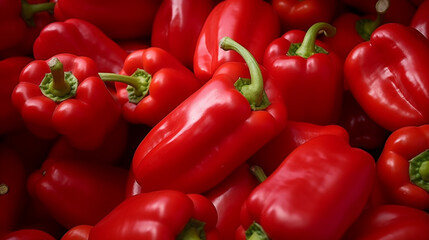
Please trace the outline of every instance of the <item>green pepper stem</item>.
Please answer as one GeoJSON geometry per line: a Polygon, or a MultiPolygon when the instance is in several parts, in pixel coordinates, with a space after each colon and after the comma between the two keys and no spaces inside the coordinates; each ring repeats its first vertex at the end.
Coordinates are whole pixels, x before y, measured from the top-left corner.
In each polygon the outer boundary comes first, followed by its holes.
{"type": "MultiPolygon", "coordinates": [[[[375,20],[373,21],[365,19],[361,19],[362,23],[362,29],[363,33],[359,35],[365,40],[369,40],[370,36],[374,30],[382,24],[384,16],[386,12],[390,5],[389,0],[378,0],[375,6],[376,12],[377,12],[377,16],[375,20]]],[[[357,26],[359,26],[358,23],[357,26]]]]}
{"type": "Polygon", "coordinates": [[[107,82],[119,82],[124,83],[131,86],[136,89],[136,96],[140,96],[144,93],[141,90],[141,84],[138,77],[136,77],[125,75],[118,74],[112,73],[99,73],[100,78],[104,81],[107,82]]]}
{"type": "Polygon", "coordinates": [[[34,15],[35,14],[41,12],[52,12],[54,9],[56,3],[54,2],[48,2],[44,3],[32,4],[28,3],[26,0],[21,0],[21,17],[26,21],[29,26],[34,26],[34,22],[32,19],[34,15]]]}
{"type": "Polygon", "coordinates": [[[179,234],[176,238],[176,240],[204,240],[206,239],[205,235],[204,228],[205,223],[195,219],[191,218],[188,222],[185,227],[179,234]]]}
{"type": "Polygon", "coordinates": [[[323,33],[325,36],[330,37],[334,36],[336,33],[336,28],[330,24],[328,23],[323,22],[319,22],[312,25],[307,31],[301,45],[296,51],[296,55],[306,58],[307,58],[316,53],[316,46],[315,42],[319,34],[323,33]]]}
{"type": "Polygon", "coordinates": [[[1,185],[0,183],[0,196],[3,195],[7,194],[9,190],[9,188],[7,184],[2,183],[1,185]]]}
{"type": "Polygon", "coordinates": [[[69,93],[71,88],[69,84],[65,81],[65,77],[63,65],[59,60],[58,58],[54,57],[48,62],[49,69],[50,68],[53,80],[50,86],[51,91],[56,92],[54,93],[58,96],[63,96],[69,93]]]}
{"type": "Polygon", "coordinates": [[[263,77],[258,63],[251,53],[245,48],[241,45],[232,39],[228,37],[224,37],[219,41],[220,48],[226,51],[233,50],[240,54],[245,61],[249,69],[250,77],[250,84],[246,85],[241,88],[241,92],[244,96],[249,102],[253,106],[259,106],[261,105],[264,92],[263,77]]]}
{"type": "Polygon", "coordinates": [[[261,167],[256,165],[254,165],[250,167],[250,172],[251,170],[252,176],[253,174],[260,183],[261,183],[267,179],[267,177],[265,173],[261,167]]]}
{"type": "Polygon", "coordinates": [[[429,161],[427,161],[422,163],[419,169],[419,174],[420,174],[422,179],[425,181],[429,182],[429,161]]]}

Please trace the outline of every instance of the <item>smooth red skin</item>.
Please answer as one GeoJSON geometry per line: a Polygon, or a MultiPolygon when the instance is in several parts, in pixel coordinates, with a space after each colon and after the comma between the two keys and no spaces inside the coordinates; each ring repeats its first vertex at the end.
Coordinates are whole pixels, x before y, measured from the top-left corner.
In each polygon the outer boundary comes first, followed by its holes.
{"type": "Polygon", "coordinates": [[[372,35],[370,41],[359,44],[351,51],[344,64],[345,77],[351,91],[356,100],[369,117],[382,127],[390,131],[406,126],[415,125],[421,125],[429,122],[429,110],[426,106],[429,99],[429,94],[426,90],[428,86],[429,72],[425,63],[429,52],[429,41],[414,28],[395,23],[387,23],[377,28],[372,35]]]}
{"type": "Polygon", "coordinates": [[[324,135],[311,139],[294,150],[284,161],[275,172],[253,190],[243,205],[241,225],[245,230],[254,220],[261,225],[271,240],[284,239],[340,239],[349,226],[357,219],[365,205],[372,189],[375,175],[375,162],[371,155],[361,149],[353,148],[342,137],[330,135],[324,135]]]}
{"type": "Polygon", "coordinates": [[[33,60],[33,59],[29,57],[24,57],[19,56],[15,57],[11,57],[0,61],[0,76],[2,76],[1,80],[0,97],[0,135],[13,132],[20,129],[24,127],[24,125],[20,115],[16,108],[12,105],[11,95],[16,85],[18,84],[21,71],[25,66],[33,60]]]}
{"type": "Polygon", "coordinates": [[[0,216],[0,236],[12,230],[16,227],[25,206],[27,199],[25,184],[26,178],[25,168],[20,156],[16,151],[5,144],[0,144],[0,184],[6,184],[9,189],[7,193],[0,196],[0,205],[2,209],[0,216]]]}
{"type": "MultiPolygon", "coordinates": [[[[212,79],[184,101],[154,127],[145,137],[136,150],[132,164],[132,170],[143,191],[150,191],[164,189],[173,189],[186,192],[199,193],[205,192],[219,183],[244,162],[256,151],[282,130],[286,122],[286,109],[272,86],[264,85],[271,104],[267,109],[259,111],[252,111],[246,98],[232,85],[240,77],[249,78],[249,69],[244,63],[230,62],[221,66],[212,79]]],[[[268,75],[264,74],[265,80],[268,75]]]]}
{"type": "Polygon", "coordinates": [[[243,203],[250,193],[259,183],[255,176],[254,177],[250,171],[250,166],[245,163],[228,176],[225,180],[204,194],[213,204],[216,208],[218,216],[218,219],[216,227],[221,235],[221,239],[226,240],[233,240],[237,227],[240,226],[240,210],[243,203]]]}
{"type": "Polygon", "coordinates": [[[288,121],[285,128],[275,137],[261,148],[253,155],[249,159],[247,163],[261,167],[266,175],[271,175],[283,161],[292,151],[312,138],[323,135],[335,135],[340,137],[349,142],[349,134],[344,128],[338,125],[318,125],[304,122],[288,121]]]}
{"type": "Polygon", "coordinates": [[[122,114],[127,121],[136,124],[145,124],[151,127],[155,125],[178,105],[189,96],[202,86],[195,77],[191,70],[187,69],[183,64],[167,51],[157,47],[151,47],[149,48],[135,51],[129,54],[124,63],[122,74],[127,75],[132,75],[138,69],[143,69],[152,76],[148,93],[138,104],[129,102],[128,93],[126,89],[128,85],[120,82],[116,83],[116,90],[119,100],[122,104],[122,114]]]}
{"type": "Polygon", "coordinates": [[[279,90],[287,107],[289,119],[295,121],[309,122],[314,124],[325,125],[336,123],[340,113],[341,108],[342,94],[344,87],[342,76],[342,64],[340,58],[334,53],[329,48],[326,44],[318,40],[316,41],[316,45],[320,46],[327,50],[329,54],[317,53],[311,56],[307,59],[299,56],[287,56],[288,49],[292,43],[302,43],[306,32],[299,30],[291,30],[271,42],[266,49],[264,57],[263,64],[267,69],[271,77],[270,79],[279,90]]]}
{"type": "Polygon", "coordinates": [[[91,225],[78,225],[70,229],[62,236],[60,240],[88,240],[89,238],[90,231],[92,230],[93,226],[91,225]]]}
{"type": "Polygon", "coordinates": [[[0,239],[3,240],[57,240],[51,235],[41,230],[35,229],[20,229],[9,233],[1,238],[0,239]]]}
{"type": "Polygon", "coordinates": [[[420,32],[427,38],[429,38],[429,20],[427,16],[428,16],[429,12],[429,1],[423,1],[419,6],[413,17],[409,26],[415,28],[420,32]]]}
{"type": "Polygon", "coordinates": [[[66,21],[72,18],[76,18],[84,20],[93,24],[102,30],[105,34],[114,39],[137,39],[151,36],[152,26],[157,10],[162,2],[161,0],[133,0],[119,1],[111,0],[105,1],[93,0],[89,1],[85,0],[54,0],[56,4],[54,11],[54,15],[57,21],[66,21]]]}
{"type": "Polygon", "coordinates": [[[193,58],[198,37],[205,21],[207,17],[215,5],[214,0],[195,0],[191,1],[187,0],[167,0],[162,2],[157,12],[153,25],[151,37],[151,42],[152,46],[162,48],[169,52],[191,70],[193,67],[193,58]]]}
{"type": "Polygon", "coordinates": [[[341,115],[338,124],[346,129],[350,136],[350,142],[351,146],[355,147],[359,147],[367,150],[382,149],[388,136],[390,132],[379,125],[372,120],[361,107],[356,101],[350,91],[345,91],[343,96],[342,109],[341,115]]]}
{"type": "Polygon", "coordinates": [[[225,51],[219,48],[219,42],[223,37],[227,36],[235,40],[249,51],[260,64],[262,62],[264,51],[268,44],[280,35],[280,24],[277,16],[272,6],[268,2],[260,0],[228,0],[223,1],[216,5],[207,18],[202,28],[196,44],[193,62],[193,69],[196,77],[203,83],[208,81],[219,66],[226,62],[244,62],[243,58],[237,53],[233,51],[225,51]]]}
{"type": "Polygon", "coordinates": [[[12,94],[12,101],[14,105],[19,111],[28,129],[37,136],[44,139],[52,139],[60,135],[66,136],[71,145],[79,149],[86,150],[93,150],[101,146],[105,138],[108,134],[118,123],[120,116],[121,107],[119,101],[112,94],[101,79],[97,75],[97,69],[94,61],[86,57],[80,57],[70,54],[60,54],[55,56],[64,64],[64,71],[71,71],[79,81],[76,96],[58,103],[44,96],[40,90],[39,85],[45,74],[50,72],[48,65],[49,60],[36,60],[27,65],[21,73],[20,82],[15,88],[12,94]]]}
{"type": "Polygon", "coordinates": [[[338,4],[337,0],[304,0],[306,1],[298,0],[271,0],[272,4],[281,21],[283,31],[288,31],[293,29],[297,29],[305,31],[309,28],[315,23],[320,22],[331,22],[335,16],[338,4]]]}
{"type": "Polygon", "coordinates": [[[97,67],[100,72],[110,72],[119,73],[123,66],[123,62],[127,56],[127,52],[98,28],[94,25],[81,19],[76,19],[72,18],[59,23],[59,21],[51,23],[43,28],[36,40],[34,41],[33,50],[34,57],[37,59],[47,59],[57,54],[64,53],[69,53],[80,56],[86,56],[93,59],[96,63],[97,67]]]}
{"type": "Polygon", "coordinates": [[[429,214],[421,210],[409,207],[397,205],[382,205],[365,211],[348,230],[342,239],[345,240],[381,240],[411,239],[420,240],[429,239],[429,232],[427,231],[429,228],[429,214]]]}
{"type": "Polygon", "coordinates": [[[77,225],[94,225],[99,221],[120,203],[124,199],[127,174],[127,170],[107,164],[103,164],[99,162],[74,159],[68,159],[48,158],[44,163],[39,171],[34,172],[29,178],[27,184],[27,188],[31,196],[41,202],[46,208],[52,217],[68,229],[77,225]]]}
{"type": "MultiPolygon", "coordinates": [[[[416,11],[416,7],[411,1],[407,0],[389,0],[389,7],[384,16],[384,22],[390,22],[399,23],[405,25],[409,25],[413,16],[416,11]]],[[[365,14],[376,14],[376,10],[375,8],[377,0],[362,0],[358,1],[352,0],[340,0],[345,4],[365,14]]]]}
{"type": "Polygon", "coordinates": [[[429,210],[429,193],[411,182],[409,176],[409,160],[429,148],[429,125],[421,125],[423,126],[416,127],[410,126],[399,129],[393,132],[386,141],[384,148],[377,162],[377,174],[383,188],[388,195],[389,203],[404,205],[420,209],[429,210]]]}
{"type": "Polygon", "coordinates": [[[209,223],[205,227],[206,230],[211,230],[215,225],[217,217],[215,208],[207,198],[202,198],[197,196],[187,195],[182,192],[171,190],[164,190],[138,194],[126,199],[94,226],[90,233],[89,240],[96,240],[101,239],[105,240],[124,239],[135,240],[140,239],[167,240],[174,239],[182,231],[189,220],[193,218],[209,223]]]}

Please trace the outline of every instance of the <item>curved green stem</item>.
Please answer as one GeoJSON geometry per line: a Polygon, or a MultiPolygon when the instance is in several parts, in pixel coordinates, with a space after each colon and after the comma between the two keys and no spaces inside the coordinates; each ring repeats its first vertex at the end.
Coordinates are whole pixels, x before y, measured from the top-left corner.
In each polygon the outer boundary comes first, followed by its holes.
{"type": "Polygon", "coordinates": [[[409,171],[410,181],[416,185],[429,192],[429,150],[426,150],[419,154],[409,161],[409,171]]]}
{"type": "Polygon", "coordinates": [[[315,43],[318,35],[322,33],[327,37],[331,37],[335,35],[336,33],[336,28],[330,24],[328,23],[322,22],[318,22],[320,23],[313,24],[307,31],[303,40],[303,41],[296,51],[294,55],[300,56],[304,58],[307,58],[316,53],[317,53],[316,49],[316,45],[315,43]]]}
{"type": "Polygon", "coordinates": [[[254,165],[250,167],[250,169],[251,173],[255,176],[260,183],[261,183],[267,179],[267,177],[265,173],[261,167],[256,165],[254,165]]]}
{"type": "Polygon", "coordinates": [[[206,238],[204,228],[205,223],[195,219],[191,218],[188,222],[184,229],[182,231],[176,238],[176,240],[205,240],[206,238]]]}
{"type": "Polygon", "coordinates": [[[236,82],[235,86],[243,95],[249,102],[253,110],[265,109],[269,104],[268,98],[266,98],[262,74],[258,63],[251,53],[245,48],[241,45],[232,39],[228,37],[224,37],[219,41],[220,48],[226,51],[233,50],[240,54],[245,61],[249,69],[250,76],[250,80],[241,78],[236,82]]]}
{"type": "Polygon", "coordinates": [[[54,2],[48,2],[44,3],[32,4],[29,3],[25,0],[21,0],[21,16],[26,22],[28,26],[35,26],[33,18],[34,14],[41,12],[53,12],[56,3],[54,2]]]}
{"type": "Polygon", "coordinates": [[[265,232],[261,225],[255,222],[253,222],[246,231],[245,233],[246,235],[246,239],[249,240],[269,240],[269,238],[267,234],[265,232]]]}
{"type": "Polygon", "coordinates": [[[53,80],[50,87],[52,92],[53,90],[57,96],[63,96],[70,92],[70,86],[65,80],[65,75],[63,65],[59,60],[59,59],[54,57],[47,63],[50,68],[53,79],[53,80]]]}
{"type": "Polygon", "coordinates": [[[356,29],[359,35],[366,41],[368,41],[373,31],[382,24],[384,15],[387,10],[389,7],[389,0],[378,0],[375,6],[376,12],[377,12],[377,16],[375,20],[363,19],[358,20],[356,23],[356,29]]]}

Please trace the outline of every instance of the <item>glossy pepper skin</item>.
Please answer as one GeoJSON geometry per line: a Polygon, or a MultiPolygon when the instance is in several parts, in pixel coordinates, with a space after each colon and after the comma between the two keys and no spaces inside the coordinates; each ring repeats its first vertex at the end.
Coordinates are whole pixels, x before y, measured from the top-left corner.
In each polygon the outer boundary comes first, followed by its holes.
{"type": "Polygon", "coordinates": [[[191,70],[193,67],[193,57],[197,40],[205,21],[207,17],[215,5],[215,0],[167,0],[162,2],[156,14],[153,25],[151,37],[151,45],[155,47],[159,47],[164,49],[169,52],[191,70]]]}
{"type": "Polygon", "coordinates": [[[173,189],[188,192],[203,193],[218,184],[234,170],[246,161],[254,152],[282,130],[286,123],[286,110],[274,88],[262,82],[268,78],[248,51],[228,37],[221,40],[224,49],[231,50],[233,46],[244,55],[248,64],[236,62],[231,62],[223,64],[214,75],[212,79],[190,96],[170,113],[149,132],[137,148],[132,163],[132,170],[137,181],[144,191],[149,191],[163,189],[173,189]],[[239,88],[243,79],[243,85],[240,92],[239,88]],[[233,85],[236,81],[238,89],[233,85]]]}
{"type": "Polygon", "coordinates": [[[68,19],[75,18],[81,19],[95,25],[111,38],[116,39],[138,39],[150,36],[152,27],[156,12],[162,1],[158,0],[131,0],[121,1],[109,0],[105,1],[89,0],[53,0],[56,4],[54,11],[54,15],[57,21],[67,21],[68,19]]]}
{"type": "Polygon", "coordinates": [[[35,59],[47,59],[57,54],[68,53],[80,56],[85,56],[93,59],[96,63],[99,71],[104,72],[110,72],[119,73],[123,66],[123,62],[127,56],[127,52],[123,49],[115,42],[94,25],[84,20],[75,18],[73,19],[68,19],[62,22],[57,21],[50,24],[43,28],[36,40],[34,41],[33,52],[35,59]]]}
{"type": "Polygon", "coordinates": [[[427,38],[429,38],[429,20],[427,16],[428,16],[429,12],[429,1],[423,1],[419,6],[413,17],[411,21],[410,26],[417,29],[420,32],[427,38]]]}
{"type": "Polygon", "coordinates": [[[49,157],[43,164],[41,168],[30,175],[27,182],[27,186],[30,196],[40,201],[54,219],[68,229],[78,225],[94,225],[124,200],[127,175],[127,170],[108,164],[82,159],[77,159],[59,158],[49,157]]]}
{"type": "Polygon", "coordinates": [[[418,239],[420,240],[429,239],[429,215],[427,212],[410,207],[397,205],[382,205],[365,211],[348,230],[342,239],[345,240],[368,240],[391,239],[418,239]]]}
{"type": "Polygon", "coordinates": [[[423,125],[418,127],[410,126],[401,128],[393,132],[386,141],[384,148],[377,162],[377,174],[381,184],[387,195],[391,203],[409,206],[420,209],[429,210],[429,190],[428,167],[429,163],[426,152],[429,147],[429,125],[423,125]]]}
{"type": "Polygon", "coordinates": [[[261,63],[265,49],[270,42],[280,35],[280,26],[278,18],[273,8],[268,2],[261,0],[225,0],[216,5],[207,18],[202,28],[196,44],[193,62],[193,69],[196,76],[203,84],[211,78],[218,67],[225,62],[243,62],[242,58],[236,53],[232,52],[225,52],[219,49],[218,44],[221,38],[228,36],[241,44],[250,51],[257,61],[261,63]]]}
{"type": "Polygon", "coordinates": [[[356,100],[366,113],[378,124],[389,131],[393,131],[401,127],[429,123],[429,112],[426,106],[429,99],[429,94],[426,90],[429,86],[429,72],[425,63],[429,52],[429,40],[413,28],[396,23],[386,23],[376,29],[371,36],[370,40],[356,46],[349,54],[344,64],[345,77],[351,91],[356,100]]]}
{"type": "Polygon", "coordinates": [[[327,36],[331,36],[335,35],[335,27],[327,23],[314,23],[306,32],[299,30],[292,30],[287,32],[270,43],[265,51],[263,64],[267,69],[272,78],[273,85],[277,87],[283,98],[288,111],[288,117],[290,120],[308,122],[315,124],[325,125],[335,123],[339,116],[340,112],[343,88],[342,69],[342,64],[339,57],[335,53],[331,51],[327,45],[316,39],[319,32],[324,32],[327,36]]]}
{"type": "Polygon", "coordinates": [[[122,115],[128,122],[136,124],[145,124],[151,126],[155,125],[171,111],[191,94],[201,87],[199,82],[191,71],[187,68],[171,54],[162,48],[154,47],[135,51],[129,54],[125,61],[120,75],[105,73],[99,73],[104,82],[115,81],[116,94],[122,105],[122,115]]]}
{"type": "MultiPolygon", "coordinates": [[[[216,227],[217,215],[216,210],[211,202],[203,196],[198,194],[187,194],[173,190],[164,190],[138,194],[125,200],[114,209],[93,227],[89,236],[89,240],[105,240],[128,239],[132,240],[143,239],[151,240],[192,239],[200,240],[202,234],[211,235],[216,235],[216,227]]],[[[216,237],[209,237],[206,239],[221,239],[216,237]]]]}
{"type": "Polygon", "coordinates": [[[91,225],[78,225],[68,230],[67,231],[61,238],[60,240],[88,240],[89,238],[90,231],[92,230],[93,226],[91,225]]]}
{"type": "Polygon", "coordinates": [[[21,229],[14,231],[7,234],[0,239],[5,240],[18,240],[16,239],[23,240],[56,240],[52,235],[44,231],[36,229],[21,229]]]}
{"type": "Polygon", "coordinates": [[[330,240],[339,239],[361,213],[371,192],[375,174],[375,162],[372,156],[360,149],[351,147],[343,138],[331,135],[325,135],[311,139],[297,148],[285,159],[275,172],[253,190],[243,205],[242,214],[242,228],[247,231],[247,237],[254,235],[255,239],[266,239],[261,236],[268,236],[270,240],[285,239],[325,239],[330,240]],[[266,235],[262,234],[261,227],[266,235]]]}
{"type": "Polygon", "coordinates": [[[94,61],[87,57],[81,57],[70,54],[59,54],[47,60],[36,60],[30,63],[22,70],[19,81],[12,94],[12,102],[19,111],[28,129],[41,138],[52,139],[60,135],[66,136],[72,145],[78,149],[89,150],[95,149],[101,145],[106,135],[115,127],[119,120],[121,110],[119,101],[113,95],[98,76],[97,68],[94,61]],[[71,82],[65,83],[64,78],[71,82]],[[46,77],[46,73],[52,73],[46,77]],[[55,81],[59,85],[54,85],[55,81]]]}

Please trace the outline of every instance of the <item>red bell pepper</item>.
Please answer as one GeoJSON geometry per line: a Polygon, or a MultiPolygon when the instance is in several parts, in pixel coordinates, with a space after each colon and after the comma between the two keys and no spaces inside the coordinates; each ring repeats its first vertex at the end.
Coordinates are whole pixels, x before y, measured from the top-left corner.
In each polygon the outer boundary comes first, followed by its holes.
{"type": "MultiPolygon", "coordinates": [[[[98,28],[92,24],[81,19],[69,19],[62,22],[53,22],[46,26],[40,33],[34,43],[33,50],[34,57],[37,59],[47,59],[57,54],[65,53],[69,53],[80,56],[85,56],[93,59],[96,63],[99,71],[119,73],[123,66],[123,62],[127,56],[127,52],[123,49],[115,42],[107,36],[98,28]]],[[[116,20],[118,18],[111,18],[116,20]]]]}
{"type": "Polygon", "coordinates": [[[55,158],[47,158],[40,169],[32,174],[28,180],[27,186],[30,196],[40,201],[47,210],[51,216],[68,229],[77,225],[94,225],[125,199],[125,190],[127,175],[127,170],[112,165],[83,159],[55,158]]]}
{"type": "Polygon", "coordinates": [[[271,175],[283,161],[292,151],[312,138],[323,135],[335,135],[340,137],[349,142],[349,134],[345,129],[337,125],[318,125],[304,122],[288,121],[286,127],[275,137],[269,142],[261,148],[253,155],[249,158],[247,162],[252,165],[256,165],[262,168],[266,175],[271,175]]]}
{"type": "Polygon", "coordinates": [[[409,126],[401,128],[393,132],[386,141],[384,148],[377,162],[377,173],[381,184],[387,195],[391,203],[405,205],[421,209],[429,210],[429,163],[428,159],[429,137],[429,125],[417,126],[419,127],[409,126]]]}
{"type": "Polygon", "coordinates": [[[375,162],[372,156],[359,148],[352,148],[342,137],[330,135],[323,135],[311,139],[294,150],[283,162],[275,172],[253,190],[243,205],[241,227],[246,230],[246,236],[250,239],[269,239],[273,240],[288,239],[307,239],[332,240],[339,239],[359,216],[364,208],[373,186],[375,174],[375,162]]]}
{"type": "MultiPolygon", "coordinates": [[[[138,194],[125,200],[94,226],[90,232],[89,240],[146,239],[168,240],[173,239],[183,240],[186,239],[206,239],[201,236],[216,230],[217,213],[212,203],[206,198],[200,195],[194,194],[186,194],[182,192],[171,190],[164,190],[138,194]]],[[[208,239],[219,239],[221,238],[206,238],[208,239]]]]}
{"type": "Polygon", "coordinates": [[[243,62],[243,60],[236,52],[225,52],[220,50],[218,44],[221,38],[228,36],[243,45],[255,58],[257,62],[262,62],[264,51],[268,44],[280,34],[280,24],[278,18],[271,4],[262,0],[225,0],[216,5],[207,18],[202,28],[196,44],[193,63],[193,69],[196,76],[203,83],[209,80],[220,65],[226,62],[243,62]]]}
{"type": "Polygon", "coordinates": [[[24,125],[21,117],[19,113],[12,103],[11,99],[11,95],[15,86],[18,84],[21,71],[25,66],[33,60],[32,58],[28,57],[11,57],[0,61],[0,76],[2,76],[1,82],[0,95],[0,135],[13,132],[21,129],[24,125]]]}
{"type": "Polygon", "coordinates": [[[429,214],[421,210],[409,207],[397,205],[384,205],[366,210],[348,230],[342,239],[345,240],[369,240],[392,239],[429,239],[429,214]]]}
{"type": "Polygon", "coordinates": [[[61,22],[73,18],[81,19],[90,23],[96,26],[104,32],[105,34],[114,39],[136,39],[150,36],[153,22],[158,8],[162,1],[160,0],[124,0],[120,1],[112,0],[106,0],[101,2],[96,0],[54,0],[56,4],[54,11],[54,15],[57,21],[61,22]]]}
{"type": "Polygon", "coordinates": [[[191,70],[193,67],[193,58],[198,37],[205,21],[215,5],[215,0],[194,0],[190,1],[176,0],[164,0],[158,10],[154,20],[151,37],[151,46],[163,48],[169,52],[191,70]]]}
{"type": "Polygon", "coordinates": [[[27,127],[36,135],[49,140],[59,135],[65,135],[72,145],[79,149],[90,150],[95,149],[101,145],[106,135],[115,127],[119,120],[121,110],[119,101],[112,94],[98,75],[94,60],[86,57],[80,57],[70,54],[59,54],[47,60],[36,60],[28,64],[21,72],[20,79],[12,94],[12,102],[19,111],[27,127]]]}
{"type": "Polygon", "coordinates": [[[53,236],[48,233],[41,230],[35,229],[20,229],[9,233],[1,238],[1,240],[56,240],[53,236]]]}
{"type": "Polygon", "coordinates": [[[218,184],[243,163],[256,151],[282,130],[286,123],[286,109],[275,89],[263,81],[268,79],[266,74],[247,50],[232,39],[226,37],[221,40],[221,48],[227,50],[235,50],[246,60],[247,64],[239,62],[231,62],[221,65],[211,80],[184,101],[155,126],[146,136],[136,150],[132,164],[132,169],[137,181],[144,191],[149,191],[163,189],[174,189],[186,192],[203,193],[218,184]]]}
{"type": "Polygon", "coordinates": [[[188,69],[179,61],[175,57],[165,50],[157,47],[152,47],[130,53],[124,63],[122,75],[109,73],[99,73],[101,79],[106,82],[112,81],[116,81],[116,90],[117,96],[122,105],[122,116],[129,122],[137,124],[146,124],[150,126],[155,125],[178,105],[201,86],[190,69],[188,69]]]}
{"type": "Polygon", "coordinates": [[[283,31],[288,31],[293,29],[297,29],[305,31],[309,28],[315,23],[320,22],[331,22],[335,16],[337,12],[337,7],[339,5],[337,0],[307,0],[303,1],[289,0],[272,0],[271,2],[281,21],[283,31]]]}
{"type": "Polygon", "coordinates": [[[421,5],[419,5],[419,6],[413,17],[411,21],[410,26],[417,29],[420,32],[427,38],[429,38],[429,17],[428,19],[429,11],[429,1],[423,1],[421,5]]]}
{"type": "Polygon", "coordinates": [[[281,93],[288,111],[288,119],[295,121],[300,121],[323,125],[336,123],[340,113],[343,88],[342,69],[342,64],[338,56],[330,50],[328,46],[320,41],[316,40],[319,33],[322,32],[329,37],[335,35],[335,28],[330,24],[321,22],[315,24],[306,32],[299,30],[292,30],[287,32],[280,37],[271,42],[266,49],[263,63],[272,77],[273,84],[278,88],[281,93]]]}
{"type": "Polygon", "coordinates": [[[344,65],[345,78],[354,97],[365,112],[378,124],[389,131],[393,131],[401,127],[412,125],[421,125],[429,122],[429,110],[426,106],[429,100],[429,94],[426,90],[429,86],[429,71],[425,63],[429,54],[429,40],[413,28],[396,23],[387,23],[377,28],[373,33],[370,40],[356,46],[349,54],[344,65]]]}
{"type": "Polygon", "coordinates": [[[234,240],[235,232],[240,224],[240,210],[243,203],[247,197],[251,192],[259,183],[256,177],[252,175],[249,165],[245,163],[228,176],[227,178],[215,187],[204,193],[204,196],[211,200],[217,211],[218,218],[216,227],[218,230],[222,240],[234,240]]]}
{"type": "Polygon", "coordinates": [[[70,229],[62,236],[60,240],[88,240],[89,238],[90,231],[92,230],[93,226],[89,225],[78,225],[70,229]]]}

